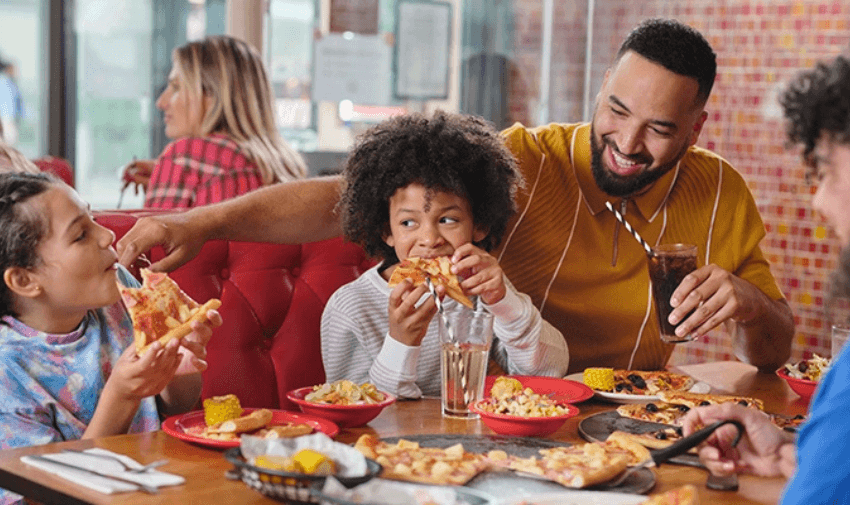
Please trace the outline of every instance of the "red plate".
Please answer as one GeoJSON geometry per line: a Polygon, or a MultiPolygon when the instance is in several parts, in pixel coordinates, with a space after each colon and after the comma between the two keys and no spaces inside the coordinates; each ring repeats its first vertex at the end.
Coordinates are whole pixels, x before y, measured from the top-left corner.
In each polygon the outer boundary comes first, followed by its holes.
{"type": "MultiPolygon", "coordinates": [[[[536,393],[542,395],[550,395],[553,400],[571,403],[578,403],[591,398],[594,394],[593,390],[584,384],[576,381],[552,377],[511,375],[506,377],[517,379],[524,387],[530,388],[536,393]]],[[[485,388],[484,393],[486,398],[490,396],[490,391],[497,377],[498,376],[487,376],[485,380],[485,388]]]]}
{"type": "MultiPolygon", "coordinates": [[[[240,446],[240,440],[215,440],[197,436],[187,433],[184,430],[205,425],[204,412],[201,410],[173,416],[166,419],[162,424],[162,430],[173,437],[189,442],[216,448],[228,448],[240,446]]],[[[270,425],[276,425],[288,423],[294,423],[307,424],[313,427],[315,431],[324,433],[333,439],[339,432],[339,427],[334,423],[322,418],[297,412],[278,410],[271,410],[273,415],[270,425]]],[[[244,408],[242,414],[248,414],[257,409],[253,408],[244,408]]]]}

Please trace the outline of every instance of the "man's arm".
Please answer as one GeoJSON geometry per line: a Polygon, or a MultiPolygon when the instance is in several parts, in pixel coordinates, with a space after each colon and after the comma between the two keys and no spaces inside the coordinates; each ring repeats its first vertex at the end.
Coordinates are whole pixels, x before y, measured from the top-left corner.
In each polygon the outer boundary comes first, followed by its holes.
{"type": "Polygon", "coordinates": [[[341,177],[325,177],[275,184],[218,204],[195,208],[187,212],[170,215],[141,218],[117,244],[120,262],[128,266],[142,253],[157,245],[164,246],[167,256],[150,267],[154,270],[171,271],[196,256],[205,242],[212,239],[282,243],[301,243],[322,240],[340,235],[341,229],[339,219],[334,210],[340,196],[341,177]]]}
{"type": "Polygon", "coordinates": [[[733,337],[736,356],[742,361],[753,365],[763,372],[772,373],[789,359],[795,327],[792,310],[785,299],[773,300],[756,289],[761,296],[764,306],[760,315],[747,322],[737,321],[731,319],[727,321],[727,328],[733,337]]]}

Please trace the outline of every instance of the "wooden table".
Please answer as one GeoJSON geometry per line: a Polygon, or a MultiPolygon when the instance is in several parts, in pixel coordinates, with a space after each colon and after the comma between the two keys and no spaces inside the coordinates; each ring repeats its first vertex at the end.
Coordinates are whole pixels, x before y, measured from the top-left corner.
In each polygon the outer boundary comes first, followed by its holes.
{"type": "MultiPolygon", "coordinates": [[[[94,440],[79,440],[11,450],[0,451],[0,486],[44,503],[70,504],[79,503],[106,504],[184,504],[191,503],[264,504],[277,503],[252,490],[239,481],[229,481],[223,474],[232,467],[222,456],[222,452],[186,443],[160,431],[152,433],[106,437],[94,440]],[[171,461],[161,470],[185,476],[186,485],[160,489],[161,493],[155,497],[141,492],[106,495],[89,490],[22,463],[19,458],[24,455],[59,452],[64,448],[86,449],[98,447],[125,454],[144,463],[167,457],[171,461]]],[[[793,415],[806,412],[807,404],[798,398],[779,377],[772,374],[760,374],[751,366],[736,362],[722,362],[679,367],[679,371],[710,384],[715,392],[754,396],[763,400],[768,411],[793,415]]],[[[425,399],[417,401],[400,401],[389,407],[367,426],[342,431],[337,440],[352,443],[363,433],[374,433],[382,437],[435,433],[484,434],[492,433],[480,420],[468,421],[442,418],[438,399],[425,399]]],[[[776,504],[786,479],[741,476],[739,492],[721,492],[708,490],[704,485],[708,473],[698,468],[664,464],[657,471],[657,484],[652,492],[662,492],[687,483],[697,484],[702,503],[755,504],[776,504]]],[[[614,405],[591,400],[578,405],[581,413],[548,438],[572,442],[581,441],[577,431],[578,422],[588,415],[611,409],[614,405]]]]}

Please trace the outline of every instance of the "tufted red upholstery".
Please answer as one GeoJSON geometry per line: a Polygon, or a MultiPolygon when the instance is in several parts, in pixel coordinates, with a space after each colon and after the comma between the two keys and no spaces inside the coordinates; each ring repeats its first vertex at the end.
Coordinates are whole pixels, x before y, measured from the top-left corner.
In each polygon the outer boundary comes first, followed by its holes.
{"type": "MultiPolygon", "coordinates": [[[[300,245],[282,245],[225,241],[209,241],[197,257],[170,274],[189,295],[201,302],[216,296],[222,300],[221,312],[223,325],[215,330],[208,348],[209,369],[204,373],[202,397],[233,393],[239,397],[243,406],[296,409],[285,397],[287,391],[299,387],[321,383],[325,380],[320,351],[320,318],[328,298],[339,287],[353,280],[372,265],[361,248],[337,238],[325,241],[300,245]]],[[[138,216],[155,213],[149,210],[134,211],[95,211],[95,221],[113,230],[119,238],[132,226],[138,216]]],[[[161,248],[154,248],[149,255],[153,262],[164,256],[161,248]]]]}

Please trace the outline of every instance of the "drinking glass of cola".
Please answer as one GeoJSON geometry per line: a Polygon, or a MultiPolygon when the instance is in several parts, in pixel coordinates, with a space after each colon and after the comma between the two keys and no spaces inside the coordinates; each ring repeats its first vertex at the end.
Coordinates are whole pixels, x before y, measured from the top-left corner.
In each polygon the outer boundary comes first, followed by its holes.
{"type": "MultiPolygon", "coordinates": [[[[653,247],[648,259],[649,274],[652,285],[652,293],[658,319],[661,340],[670,343],[678,343],[687,342],[695,339],[697,335],[693,333],[678,337],[675,332],[676,325],[673,325],[667,320],[673,309],[669,303],[673,293],[685,277],[697,268],[697,246],[688,244],[665,244],[653,247]]],[[[692,311],[681,320],[685,320],[694,312],[692,311]]]]}

